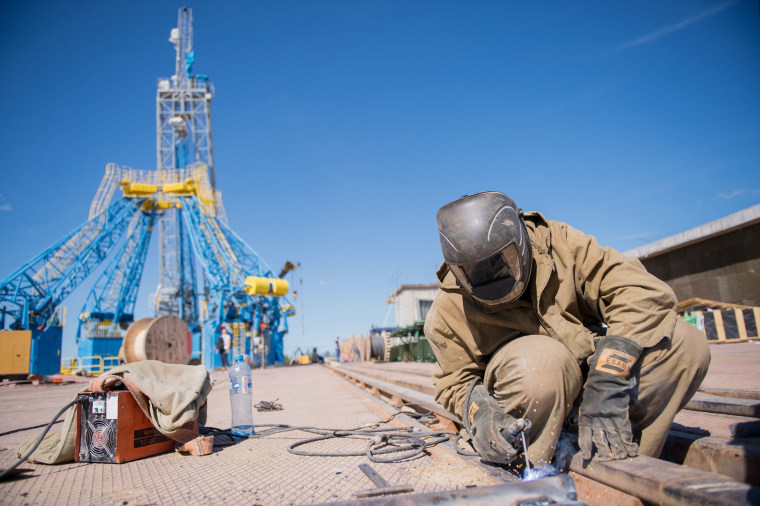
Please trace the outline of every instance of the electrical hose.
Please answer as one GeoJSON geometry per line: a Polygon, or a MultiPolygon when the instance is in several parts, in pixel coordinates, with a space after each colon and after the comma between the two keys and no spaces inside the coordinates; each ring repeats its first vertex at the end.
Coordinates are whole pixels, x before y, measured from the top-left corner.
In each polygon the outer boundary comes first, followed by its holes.
{"type": "Polygon", "coordinates": [[[32,448],[18,461],[12,466],[0,473],[0,481],[1,481],[11,474],[15,469],[28,459],[31,455],[38,447],[47,433],[53,425],[64,412],[76,403],[80,402],[81,398],[77,396],[77,398],[69,402],[61,409],[47,425],[32,448]]]}

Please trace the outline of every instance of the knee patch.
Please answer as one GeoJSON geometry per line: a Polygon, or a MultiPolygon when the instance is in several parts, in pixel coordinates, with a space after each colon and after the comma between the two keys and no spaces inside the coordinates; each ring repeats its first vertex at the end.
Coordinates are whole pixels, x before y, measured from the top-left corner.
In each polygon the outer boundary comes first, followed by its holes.
{"type": "Polygon", "coordinates": [[[559,342],[547,336],[533,335],[515,339],[498,350],[491,358],[485,372],[485,384],[487,389],[492,392],[497,400],[511,399],[518,404],[537,403],[541,405],[552,406],[558,395],[576,396],[580,390],[582,381],[580,370],[575,359],[566,347],[559,342]]]}

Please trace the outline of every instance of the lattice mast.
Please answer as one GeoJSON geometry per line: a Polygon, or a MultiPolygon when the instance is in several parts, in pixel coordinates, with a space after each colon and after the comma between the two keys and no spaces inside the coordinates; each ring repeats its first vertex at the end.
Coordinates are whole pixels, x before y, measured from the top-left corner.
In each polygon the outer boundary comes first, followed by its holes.
{"type": "MultiPolygon", "coordinates": [[[[159,79],[157,94],[157,170],[168,179],[167,183],[179,182],[179,170],[195,162],[203,162],[208,168],[212,192],[216,189],[215,180],[211,119],[211,101],[213,97],[213,88],[206,75],[194,75],[191,70],[194,62],[192,10],[186,7],[179,9],[177,28],[172,29],[169,40],[174,45],[176,54],[174,75],[169,79],[159,79]]],[[[180,211],[176,206],[163,213],[159,220],[160,264],[160,279],[156,297],[156,314],[176,314],[192,325],[198,321],[197,281],[187,233],[179,216],[180,211]]]]}
{"type": "Polygon", "coordinates": [[[283,362],[283,338],[287,331],[287,318],[295,313],[286,296],[289,289],[283,270],[278,279],[259,255],[228,227],[219,191],[215,190],[211,136],[210,103],[214,93],[207,77],[192,75],[192,17],[190,9],[181,8],[178,27],[170,34],[177,53],[173,78],[159,80],[157,99],[157,131],[158,165],[156,170],[140,170],[109,164],[90,209],[90,219],[0,282],[0,328],[21,331],[29,346],[29,374],[53,374],[60,370],[64,315],[62,301],[115,252],[93,286],[79,314],[80,327],[77,336],[80,359],[116,356],[124,329],[134,320],[135,304],[154,221],[159,219],[161,284],[157,296],[157,314],[177,314],[188,322],[192,333],[192,356],[212,368],[219,360],[213,349],[219,325],[223,322],[233,331],[234,351],[270,364],[283,362]],[[203,275],[204,293],[196,291],[196,270],[203,275]]]}

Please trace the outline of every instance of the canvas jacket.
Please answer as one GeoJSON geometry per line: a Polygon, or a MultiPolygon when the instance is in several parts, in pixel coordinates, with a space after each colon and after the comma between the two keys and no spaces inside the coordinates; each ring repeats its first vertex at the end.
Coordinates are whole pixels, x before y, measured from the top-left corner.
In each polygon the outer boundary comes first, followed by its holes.
{"type": "Polygon", "coordinates": [[[674,293],[667,284],[648,273],[638,259],[628,258],[610,247],[601,247],[593,237],[584,234],[561,222],[547,221],[541,213],[529,212],[524,217],[532,247],[533,261],[531,277],[525,295],[502,310],[488,311],[468,295],[459,285],[445,263],[438,269],[437,276],[440,291],[427,315],[424,330],[437,359],[433,376],[436,389],[436,400],[448,410],[460,417],[469,382],[476,376],[482,377],[490,356],[508,342],[523,335],[538,334],[549,336],[564,344],[581,365],[594,352],[594,339],[606,324],[606,334],[626,337],[646,348],[672,336],[676,320],[674,293]]]}

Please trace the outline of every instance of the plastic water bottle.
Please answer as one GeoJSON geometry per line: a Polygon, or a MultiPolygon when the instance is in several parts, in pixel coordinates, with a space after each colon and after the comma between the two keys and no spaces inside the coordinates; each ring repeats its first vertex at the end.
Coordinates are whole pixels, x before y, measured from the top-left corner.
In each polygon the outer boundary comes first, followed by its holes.
{"type": "Polygon", "coordinates": [[[251,370],[247,363],[243,361],[243,355],[237,355],[234,363],[229,371],[230,389],[231,417],[231,429],[233,434],[246,437],[252,435],[254,432],[252,408],[252,387],[251,370]]]}

